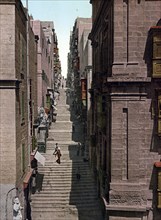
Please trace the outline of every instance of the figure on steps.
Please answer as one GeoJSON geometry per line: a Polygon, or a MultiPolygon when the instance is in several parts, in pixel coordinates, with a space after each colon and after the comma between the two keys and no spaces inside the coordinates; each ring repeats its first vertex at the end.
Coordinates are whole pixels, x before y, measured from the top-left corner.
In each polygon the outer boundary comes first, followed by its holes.
{"type": "Polygon", "coordinates": [[[76,176],[77,180],[80,180],[81,177],[80,172],[80,167],[78,165],[76,172],[76,176]]]}
{"type": "Polygon", "coordinates": [[[53,155],[57,156],[57,158],[56,162],[60,164],[60,160],[61,154],[60,147],[58,147],[58,143],[56,143],[55,149],[53,155]]]}
{"type": "Polygon", "coordinates": [[[78,143],[77,150],[77,156],[81,155],[80,154],[81,149],[81,145],[79,141],[78,143]]]}
{"type": "Polygon", "coordinates": [[[55,144],[55,149],[53,153],[53,155],[57,156],[56,155],[56,154],[58,147],[58,143],[55,144]]]}

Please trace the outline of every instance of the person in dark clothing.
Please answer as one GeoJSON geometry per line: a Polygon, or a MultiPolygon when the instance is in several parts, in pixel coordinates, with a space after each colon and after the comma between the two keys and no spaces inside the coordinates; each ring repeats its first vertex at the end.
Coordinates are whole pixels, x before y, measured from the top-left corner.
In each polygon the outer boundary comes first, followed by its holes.
{"type": "Polygon", "coordinates": [[[61,154],[60,148],[58,147],[56,155],[57,155],[58,159],[55,161],[60,164],[60,160],[61,154]]]}
{"type": "Polygon", "coordinates": [[[80,173],[80,167],[79,166],[77,167],[76,176],[77,180],[80,180],[81,176],[80,173]]]}
{"type": "Polygon", "coordinates": [[[53,155],[57,156],[57,158],[56,162],[60,164],[60,160],[61,154],[60,147],[58,147],[58,143],[56,143],[55,149],[53,155]]]}

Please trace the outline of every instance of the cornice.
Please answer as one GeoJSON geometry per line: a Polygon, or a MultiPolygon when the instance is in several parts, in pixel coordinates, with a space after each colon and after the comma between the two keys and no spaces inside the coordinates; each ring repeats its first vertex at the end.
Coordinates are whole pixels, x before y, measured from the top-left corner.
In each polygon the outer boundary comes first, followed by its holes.
{"type": "MultiPolygon", "coordinates": [[[[100,27],[100,23],[102,18],[102,16],[107,9],[110,5],[111,3],[112,5],[113,0],[105,0],[107,1],[102,0],[101,3],[101,4],[97,13],[95,20],[93,22],[91,33],[90,32],[89,39],[92,40],[94,38],[96,31],[100,27]]],[[[92,1],[94,0],[90,0],[92,1]]]]}

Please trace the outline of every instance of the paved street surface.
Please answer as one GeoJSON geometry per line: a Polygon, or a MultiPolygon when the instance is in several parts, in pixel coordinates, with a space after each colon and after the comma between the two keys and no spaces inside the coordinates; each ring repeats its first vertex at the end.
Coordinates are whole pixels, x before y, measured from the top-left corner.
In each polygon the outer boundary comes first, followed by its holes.
{"type": "Polygon", "coordinates": [[[83,151],[78,151],[78,142],[83,141],[82,127],[80,122],[72,121],[74,117],[72,115],[70,111],[69,102],[69,98],[67,98],[65,89],[60,89],[60,97],[57,106],[57,118],[55,123],[52,123],[51,127],[49,131],[49,136],[47,142],[47,148],[46,153],[42,153],[46,159],[44,168],[40,163],[38,169],[40,182],[38,183],[39,187],[36,191],[36,193],[32,195],[32,220],[102,220],[101,210],[97,199],[97,195],[96,188],[92,174],[90,170],[88,162],[83,162],[83,151]],[[53,154],[54,148],[55,142],[60,146],[62,155],[60,164],[56,163],[56,159],[53,154]],[[76,173],[78,169],[80,170],[81,177],[79,181],[76,176],[76,173]],[[76,125],[73,133],[72,126],[73,122],[76,125]]]}

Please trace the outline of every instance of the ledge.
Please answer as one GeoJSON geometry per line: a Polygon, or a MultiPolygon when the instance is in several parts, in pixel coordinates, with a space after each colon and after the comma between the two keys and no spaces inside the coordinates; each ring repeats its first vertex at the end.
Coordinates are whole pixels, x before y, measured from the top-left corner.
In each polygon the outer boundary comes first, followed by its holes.
{"type": "Polygon", "coordinates": [[[116,205],[112,205],[108,204],[105,198],[103,196],[102,198],[103,202],[105,206],[105,209],[109,211],[120,211],[125,212],[123,211],[128,212],[126,211],[133,212],[146,212],[146,211],[151,209],[151,207],[143,206],[130,206],[116,205]]]}
{"type": "Polygon", "coordinates": [[[151,208],[149,208],[145,206],[122,206],[118,205],[120,206],[110,205],[106,205],[105,208],[106,206],[106,210],[113,211],[124,211],[128,212],[126,211],[133,212],[145,212],[150,209],[151,208]]]}
{"type": "Polygon", "coordinates": [[[10,79],[12,80],[8,79],[0,79],[0,89],[19,89],[19,83],[20,85],[21,81],[17,79],[10,79]]]}
{"type": "Polygon", "coordinates": [[[120,76],[115,75],[117,76],[109,77],[107,79],[107,83],[122,83],[126,82],[131,83],[129,82],[134,83],[149,83],[151,82],[151,78],[149,77],[132,77],[124,76],[118,75],[120,76]]]}

